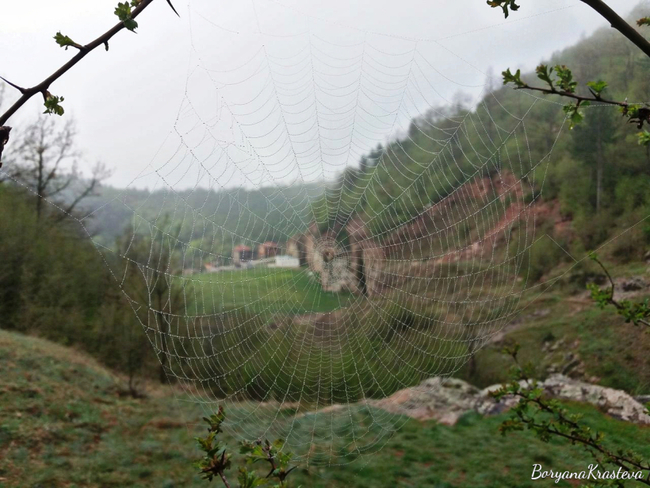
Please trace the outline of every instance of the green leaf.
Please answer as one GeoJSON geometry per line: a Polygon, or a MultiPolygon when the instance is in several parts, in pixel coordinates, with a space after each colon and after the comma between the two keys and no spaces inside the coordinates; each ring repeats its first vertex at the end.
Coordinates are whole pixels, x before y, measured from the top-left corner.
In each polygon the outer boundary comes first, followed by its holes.
{"type": "Polygon", "coordinates": [[[508,18],[509,14],[509,10],[516,11],[521,7],[516,3],[516,0],[487,0],[487,4],[493,8],[502,8],[505,18],[508,18]]]}
{"type": "Polygon", "coordinates": [[[62,34],[61,32],[57,32],[54,38],[56,42],[59,46],[64,47],[67,51],[68,47],[81,47],[76,43],[71,39],[71,38],[67,36],[62,34]]]}
{"type": "Polygon", "coordinates": [[[609,85],[604,81],[600,80],[596,82],[588,82],[587,85],[594,93],[596,95],[599,97],[602,93],[607,87],[609,85]]]}
{"type": "Polygon", "coordinates": [[[258,477],[255,472],[250,472],[243,467],[239,469],[238,481],[240,485],[240,488],[255,488],[263,485],[268,483],[268,479],[258,477]]]}
{"type": "Polygon", "coordinates": [[[569,119],[570,123],[570,129],[573,129],[577,124],[581,123],[584,119],[584,115],[579,110],[580,106],[588,106],[590,102],[584,102],[580,103],[570,103],[564,106],[563,109],[569,119]]]}
{"type": "Polygon", "coordinates": [[[127,2],[120,2],[116,8],[114,13],[120,20],[124,24],[125,28],[133,32],[138,26],[137,22],[132,18],[132,12],[131,5],[127,2]]]}
{"type": "Polygon", "coordinates": [[[542,64],[536,67],[536,72],[539,79],[545,82],[549,85],[551,89],[554,89],[553,81],[551,77],[554,68],[550,68],[546,65],[542,64]]]}
{"type": "Polygon", "coordinates": [[[521,70],[517,70],[513,75],[509,67],[507,70],[502,72],[503,80],[503,84],[506,85],[509,83],[513,83],[519,88],[527,86],[520,78],[521,74],[521,70]]]}
{"type": "Polygon", "coordinates": [[[128,19],[123,22],[126,29],[133,32],[138,26],[137,22],[135,20],[131,19],[128,19]]]}
{"type": "Polygon", "coordinates": [[[555,71],[559,80],[559,83],[562,90],[568,93],[574,93],[577,86],[577,82],[573,80],[573,75],[571,70],[564,65],[555,65],[555,71]]]}
{"type": "Polygon", "coordinates": [[[129,3],[125,2],[120,2],[115,9],[115,15],[118,16],[119,20],[122,21],[122,22],[131,17],[131,7],[129,3]]]}
{"type": "Polygon", "coordinates": [[[50,94],[48,94],[45,99],[44,103],[46,110],[42,113],[47,114],[53,114],[61,116],[64,114],[64,110],[60,103],[64,101],[64,97],[55,96],[50,94]]]}
{"type": "Polygon", "coordinates": [[[646,130],[642,131],[637,134],[638,139],[638,143],[639,145],[648,146],[650,145],[650,133],[646,130]]]}
{"type": "Polygon", "coordinates": [[[650,26],[650,17],[645,17],[638,20],[637,21],[637,25],[640,26],[650,26]]]}

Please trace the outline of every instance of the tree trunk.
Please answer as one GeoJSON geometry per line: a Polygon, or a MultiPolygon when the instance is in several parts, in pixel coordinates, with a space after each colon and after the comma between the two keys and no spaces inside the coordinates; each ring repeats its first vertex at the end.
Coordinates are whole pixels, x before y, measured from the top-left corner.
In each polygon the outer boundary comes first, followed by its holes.
{"type": "Polygon", "coordinates": [[[162,308],[163,292],[159,290],[157,294],[158,308],[155,314],[159,323],[157,327],[161,338],[161,354],[160,360],[161,364],[160,371],[160,383],[167,383],[167,376],[165,371],[168,361],[168,348],[167,335],[169,331],[168,325],[163,313],[162,308]]]}
{"type": "Polygon", "coordinates": [[[601,205],[602,197],[602,190],[603,168],[603,150],[601,136],[601,130],[598,130],[597,151],[597,167],[596,182],[597,186],[596,199],[596,212],[599,213],[601,205]]]}
{"type": "Polygon", "coordinates": [[[44,197],[45,186],[44,177],[44,160],[43,149],[39,148],[38,154],[38,158],[37,165],[38,163],[37,173],[37,199],[36,204],[37,220],[40,220],[42,211],[42,201],[44,197]]]}

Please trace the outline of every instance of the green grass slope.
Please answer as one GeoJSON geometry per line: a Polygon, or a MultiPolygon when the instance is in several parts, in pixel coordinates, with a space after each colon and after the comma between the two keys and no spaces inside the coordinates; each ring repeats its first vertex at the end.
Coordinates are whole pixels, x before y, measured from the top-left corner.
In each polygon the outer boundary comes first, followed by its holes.
{"type": "MultiPolygon", "coordinates": [[[[0,483],[1,487],[171,487],[209,486],[198,479],[190,463],[198,453],[192,439],[198,431],[194,424],[201,414],[193,405],[175,401],[170,388],[149,387],[149,397],[136,400],[121,394],[121,381],[84,355],[40,339],[0,331],[0,483]]],[[[410,420],[375,454],[345,466],[322,468],[302,466],[294,475],[293,486],[314,487],[503,487],[552,486],[553,482],[530,481],[530,473],[534,462],[553,469],[575,469],[587,465],[589,459],[581,449],[557,443],[543,444],[527,434],[503,437],[497,434],[497,427],[503,417],[484,418],[469,413],[454,427],[410,420]]],[[[573,405],[593,426],[608,432],[608,439],[619,446],[650,445],[650,429],[611,420],[590,407],[573,405]]],[[[329,418],[313,423],[329,430],[333,425],[328,414],[320,413],[329,418]]],[[[362,422],[369,411],[355,407],[354,414],[362,422]]],[[[342,437],[342,445],[352,440],[342,437]]],[[[556,486],[572,486],[566,482],[556,486]]],[[[334,423],[346,420],[334,418],[334,423]]],[[[650,456],[650,448],[643,453],[650,456]]]]}
{"type": "Polygon", "coordinates": [[[266,317],[281,316],[290,316],[311,313],[327,312],[348,306],[356,297],[348,292],[335,293],[323,291],[317,277],[312,276],[308,269],[254,268],[247,270],[225,271],[217,273],[206,273],[196,274],[184,279],[191,281],[195,295],[202,297],[192,303],[196,314],[211,314],[231,310],[243,310],[266,317]]]}
{"type": "MultiPolygon", "coordinates": [[[[616,313],[613,307],[602,310],[598,308],[583,285],[575,282],[576,276],[584,273],[584,269],[564,275],[558,282],[542,293],[491,343],[478,352],[475,357],[475,373],[470,375],[468,364],[458,372],[458,376],[481,388],[507,380],[511,360],[502,353],[504,344],[517,343],[521,345],[520,360],[534,364],[536,378],[543,379],[551,373],[561,373],[607,387],[623,390],[634,396],[650,394],[650,364],[647,353],[650,343],[650,336],[645,326],[634,326],[616,313]]],[[[648,280],[647,264],[635,262],[624,265],[608,265],[609,270],[615,280],[648,280]]],[[[619,284],[616,291],[616,299],[640,302],[650,299],[650,287],[630,293],[623,292],[619,284]]],[[[567,271],[565,266],[560,266],[549,272],[548,280],[567,271]]],[[[588,266],[587,271],[596,269],[588,266]]]]}

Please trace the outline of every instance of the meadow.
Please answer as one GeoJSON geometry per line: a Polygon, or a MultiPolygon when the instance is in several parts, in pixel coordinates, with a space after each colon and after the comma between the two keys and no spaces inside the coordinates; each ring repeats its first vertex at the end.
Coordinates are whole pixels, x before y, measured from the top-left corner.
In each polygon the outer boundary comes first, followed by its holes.
{"type": "Polygon", "coordinates": [[[328,312],[346,307],[355,301],[355,296],[349,292],[335,293],[323,291],[318,280],[307,268],[291,269],[260,267],[256,268],[210,273],[202,273],[183,278],[181,282],[192,290],[191,308],[193,313],[204,314],[213,314],[237,310],[254,315],[260,314],[266,318],[328,312]]]}
{"type": "MultiPolygon", "coordinates": [[[[211,486],[198,477],[191,463],[201,455],[193,438],[205,429],[199,418],[207,412],[172,387],[146,384],[146,398],[134,399],[123,393],[124,380],[105,369],[89,356],[44,340],[0,330],[0,368],[3,372],[3,383],[0,389],[0,486],[4,488],[87,487],[158,487],[170,488],[211,486]]],[[[507,414],[487,418],[468,413],[453,427],[431,421],[421,422],[394,415],[390,419],[400,430],[351,463],[338,466],[317,466],[302,459],[293,475],[292,486],[323,488],[431,487],[436,488],[466,487],[487,488],[542,486],[529,478],[533,463],[542,463],[545,468],[561,470],[586,466],[591,460],[583,449],[559,442],[543,443],[528,432],[504,437],[498,434],[497,427],[507,414]]],[[[582,414],[590,425],[607,433],[608,440],[621,448],[634,443],[644,455],[650,455],[650,429],[614,420],[588,406],[571,404],[571,409],[582,414]]],[[[363,441],[339,434],[352,419],[360,425],[370,425],[377,414],[366,407],[354,406],[348,411],[315,413],[309,423],[322,435],[337,431],[337,448],[345,450],[363,441]]],[[[236,463],[240,458],[237,441],[227,432],[225,436],[236,463]]],[[[308,444],[311,432],[307,429],[293,431],[308,444]]],[[[237,406],[230,406],[228,411],[233,417],[237,412],[237,406]]],[[[292,417],[291,408],[279,413],[292,417]]],[[[563,481],[557,487],[573,486],[563,481]]],[[[230,475],[234,480],[237,470],[233,468],[230,475]]],[[[390,428],[387,420],[382,427],[390,428]]]]}

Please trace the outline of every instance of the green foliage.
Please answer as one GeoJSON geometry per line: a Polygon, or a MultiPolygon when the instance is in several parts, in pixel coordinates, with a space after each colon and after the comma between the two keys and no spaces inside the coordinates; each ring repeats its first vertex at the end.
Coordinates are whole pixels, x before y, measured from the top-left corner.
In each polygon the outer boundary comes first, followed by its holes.
{"type": "Polygon", "coordinates": [[[588,82],[587,85],[591,90],[592,92],[597,98],[601,96],[603,92],[607,87],[609,85],[604,81],[600,80],[596,82],[588,82]]]}
{"type": "Polygon", "coordinates": [[[643,131],[637,134],[638,140],[638,144],[644,146],[649,146],[650,144],[650,133],[646,130],[643,131]]]}
{"type": "MultiPolygon", "coordinates": [[[[584,421],[581,413],[573,413],[558,400],[546,398],[538,383],[529,376],[533,368],[532,364],[521,366],[518,361],[519,345],[503,351],[513,359],[514,363],[511,374],[511,381],[490,394],[498,401],[513,396],[519,400],[511,409],[509,418],[501,423],[499,430],[502,435],[527,430],[533,433],[541,441],[547,443],[555,439],[560,439],[583,447],[600,465],[621,468],[626,471],[650,471],[650,463],[642,456],[630,448],[621,449],[605,444],[605,434],[593,428],[584,421]]],[[[608,480],[597,480],[593,486],[612,486],[608,480]]],[[[616,482],[613,486],[623,486],[622,482],[616,482]]]]}
{"type": "Polygon", "coordinates": [[[560,89],[566,93],[575,93],[575,90],[578,84],[573,78],[573,74],[571,70],[564,65],[556,65],[555,69],[559,83],[560,89]]]}
{"type": "MultiPolygon", "coordinates": [[[[240,453],[244,455],[246,464],[250,466],[258,462],[268,463],[270,470],[264,478],[259,477],[255,471],[251,471],[245,466],[239,467],[238,480],[241,488],[253,488],[271,483],[276,478],[278,482],[272,488],[289,488],[286,479],[296,466],[290,468],[289,464],[293,456],[290,452],[283,452],[284,443],[281,439],[271,443],[267,440],[253,442],[242,442],[240,453]]],[[[196,437],[200,449],[206,454],[194,464],[203,479],[211,481],[216,477],[220,477],[224,484],[228,487],[226,472],[232,465],[231,457],[224,442],[216,438],[222,431],[221,427],[225,419],[225,410],[220,406],[217,413],[202,419],[209,425],[207,437],[196,437]]]]}
{"type": "MultiPolygon", "coordinates": [[[[135,315],[124,300],[102,258],[86,235],[69,220],[55,222],[49,212],[38,218],[36,211],[36,198],[8,185],[0,185],[0,204],[4,210],[0,223],[0,328],[40,335],[63,344],[73,345],[90,353],[105,364],[129,375],[130,385],[136,394],[136,377],[150,375],[157,370],[158,363],[135,315]]],[[[109,255],[106,262],[111,266],[119,264],[109,255]]],[[[138,285],[129,278],[124,284],[128,287],[138,285]]]]}
{"type": "Polygon", "coordinates": [[[503,84],[506,85],[509,83],[513,83],[519,88],[528,86],[521,79],[521,70],[519,69],[513,74],[509,68],[502,73],[503,79],[503,84]]]}
{"type": "Polygon", "coordinates": [[[505,17],[507,18],[509,15],[509,10],[516,11],[521,7],[516,3],[516,0],[487,0],[487,4],[493,8],[502,8],[505,17]]]}
{"type": "Polygon", "coordinates": [[[644,17],[642,18],[637,20],[637,25],[641,27],[642,26],[650,26],[650,17],[644,17]]]}
{"type": "Polygon", "coordinates": [[[631,105],[626,105],[620,108],[621,113],[628,118],[631,123],[636,123],[638,129],[642,129],[645,123],[650,121],[650,108],[639,104],[629,104],[631,105]]]}
{"type": "Polygon", "coordinates": [[[226,451],[226,446],[217,439],[217,435],[222,432],[221,426],[225,419],[225,413],[222,407],[220,407],[217,413],[202,419],[209,425],[208,430],[208,435],[205,437],[197,437],[196,440],[201,450],[205,452],[205,456],[194,464],[200,471],[202,478],[211,481],[216,476],[223,477],[225,472],[231,465],[230,455],[226,451]]]}
{"type": "MultiPolygon", "coordinates": [[[[569,120],[570,124],[570,129],[572,129],[578,124],[584,120],[584,116],[582,112],[579,111],[581,103],[569,103],[564,106],[563,109],[569,120]]],[[[582,106],[586,106],[590,103],[586,102],[582,102],[582,106]]]]}
{"type": "Polygon", "coordinates": [[[524,262],[520,273],[525,276],[531,282],[537,282],[546,274],[550,272],[557,264],[561,262],[564,254],[560,248],[548,238],[541,238],[531,246],[527,254],[527,258],[524,262]]]}
{"type": "Polygon", "coordinates": [[[636,325],[642,324],[650,327],[650,322],[647,321],[650,319],[650,310],[649,301],[647,298],[642,302],[632,302],[628,300],[617,300],[614,298],[615,290],[615,284],[608,271],[595,253],[590,253],[590,259],[598,264],[608,277],[611,287],[605,290],[593,283],[587,285],[591,293],[591,297],[599,308],[603,309],[609,306],[614,306],[618,314],[625,318],[626,323],[632,323],[636,325]]]}
{"type": "MultiPolygon", "coordinates": [[[[536,69],[536,73],[538,78],[548,85],[548,89],[540,90],[547,94],[571,95],[575,94],[578,83],[574,78],[573,72],[565,65],[558,65],[551,67],[545,64],[539,64],[536,69]]],[[[579,99],[577,101],[566,104],[563,109],[570,123],[570,129],[572,129],[584,120],[584,114],[579,110],[590,105],[588,100],[579,99]]],[[[513,74],[509,68],[502,73],[504,86],[511,83],[520,89],[530,88],[529,85],[522,81],[520,70],[513,74]]],[[[587,85],[596,99],[600,99],[603,92],[608,86],[606,82],[602,81],[588,82],[587,85]]]]}
{"type": "Polygon", "coordinates": [[[537,77],[541,80],[547,83],[551,89],[554,89],[553,79],[552,78],[552,74],[555,68],[549,68],[547,65],[541,64],[537,66],[536,71],[537,77]]]}
{"type": "Polygon", "coordinates": [[[573,72],[565,65],[558,65],[549,68],[548,65],[540,64],[536,69],[536,73],[538,78],[548,84],[551,91],[556,91],[558,87],[563,92],[569,94],[573,94],[578,84],[573,77],[573,72]]]}
{"type": "Polygon", "coordinates": [[[59,46],[64,47],[67,51],[68,47],[73,47],[80,48],[81,46],[75,42],[68,36],[64,35],[61,32],[57,32],[54,38],[56,42],[59,46]]]}
{"type": "Polygon", "coordinates": [[[132,6],[137,6],[139,2],[137,0],[133,0],[131,3],[127,2],[120,2],[115,9],[114,13],[124,25],[127,30],[134,32],[138,25],[136,21],[132,17],[132,6]]]}
{"type": "Polygon", "coordinates": [[[286,479],[296,466],[290,467],[290,463],[293,457],[292,453],[283,451],[284,441],[278,439],[272,443],[267,440],[261,441],[259,440],[251,443],[247,442],[242,443],[240,453],[245,455],[247,465],[252,465],[259,462],[266,462],[270,465],[270,470],[266,478],[256,478],[255,473],[249,472],[244,468],[240,468],[240,476],[245,475],[243,479],[248,482],[250,487],[259,486],[263,485],[270,481],[269,477],[278,478],[279,484],[274,484],[273,488],[287,488],[287,484],[286,479]]]}
{"type": "Polygon", "coordinates": [[[45,109],[44,114],[53,114],[61,116],[64,114],[64,108],[59,104],[64,101],[64,97],[61,97],[53,95],[48,92],[44,96],[44,103],[45,109]]]}

